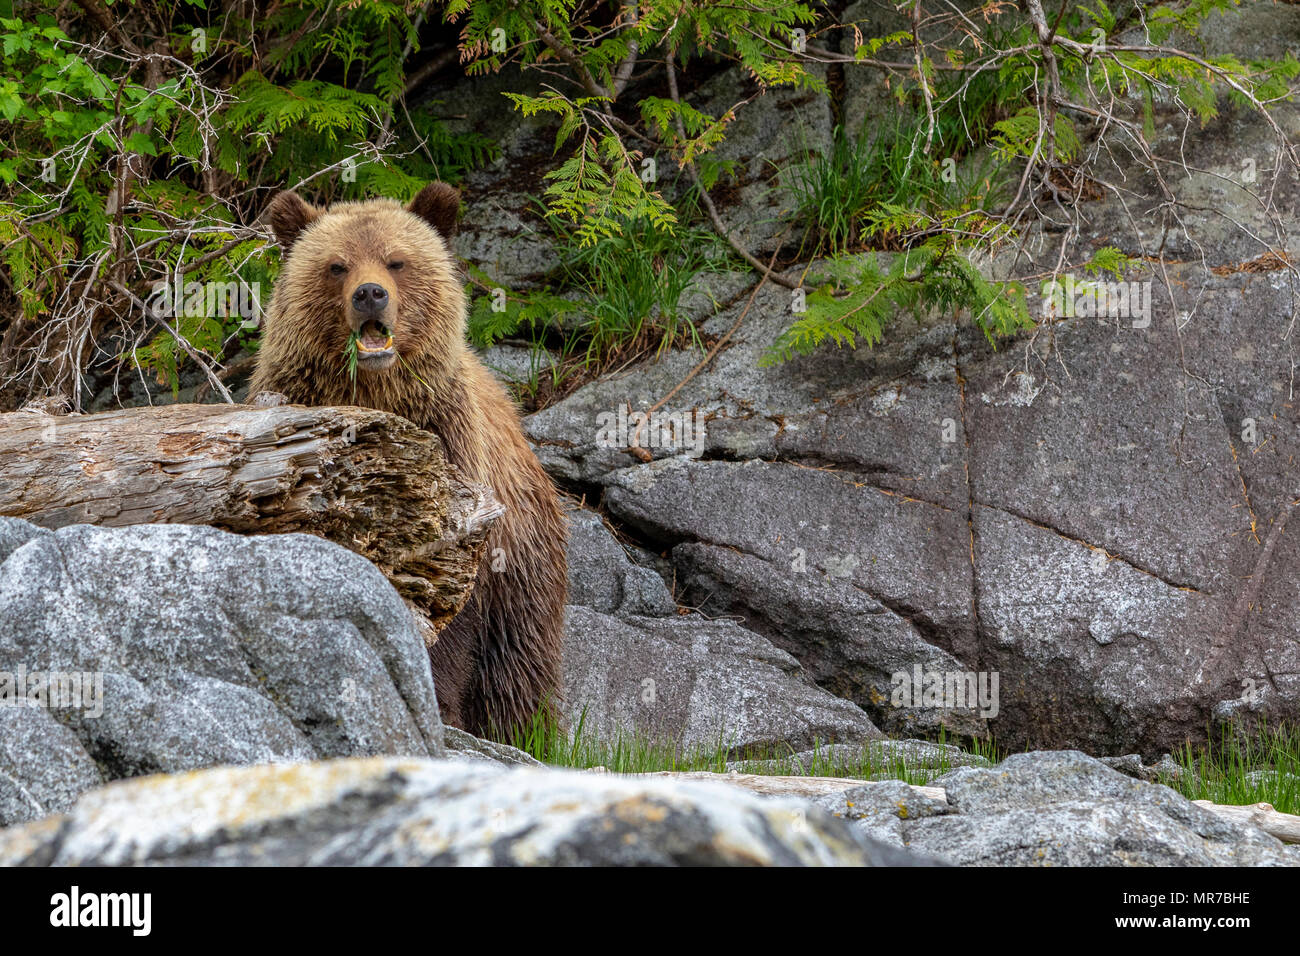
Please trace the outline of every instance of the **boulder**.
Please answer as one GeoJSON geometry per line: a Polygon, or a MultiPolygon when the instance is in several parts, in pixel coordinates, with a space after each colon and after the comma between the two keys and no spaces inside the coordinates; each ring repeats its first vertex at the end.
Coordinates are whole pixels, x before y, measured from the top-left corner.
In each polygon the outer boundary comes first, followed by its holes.
{"type": "Polygon", "coordinates": [[[542,218],[543,209],[536,201],[548,184],[543,176],[561,162],[554,152],[555,141],[552,117],[524,118],[504,94],[510,92],[537,95],[540,91],[538,75],[509,66],[496,73],[461,78],[442,98],[455,103],[460,119],[448,118],[450,132],[480,134],[498,145],[501,153],[486,167],[468,171],[462,185],[467,211],[452,242],[454,251],[468,264],[511,291],[533,287],[560,262],[553,246],[554,231],[542,218]]]}
{"type": "Polygon", "coordinates": [[[863,834],[888,845],[902,848],[907,845],[910,826],[919,820],[958,813],[957,809],[946,800],[898,780],[887,780],[868,786],[858,786],[842,790],[837,793],[818,796],[812,802],[834,815],[852,821],[863,834]]]}
{"type": "Polygon", "coordinates": [[[957,812],[902,821],[906,847],[937,854],[958,865],[1111,866],[1185,866],[1300,865],[1300,849],[1289,847],[1255,827],[1235,823],[1161,785],[1132,779],[1079,752],[1039,752],[1014,755],[993,768],[960,768],[934,781],[957,812]]]}
{"type": "Polygon", "coordinates": [[[627,736],[676,745],[687,751],[721,748],[727,753],[804,747],[834,741],[857,745],[882,736],[861,708],[822,689],[807,678],[797,660],[760,635],[731,621],[714,621],[679,610],[664,581],[649,564],[654,557],[619,542],[595,513],[576,508],[570,513],[569,592],[563,660],[563,710],[569,726],[608,744],[627,736]]]}
{"type": "Polygon", "coordinates": [[[0,824],[12,824],[68,809],[79,792],[113,779],[212,766],[364,755],[441,756],[442,731],[427,654],[411,613],[384,576],[367,559],[320,538],[300,534],[248,537],[188,525],[140,525],[121,529],[74,525],[51,532],[15,519],[0,519],[0,697],[35,705],[0,705],[0,824]],[[58,693],[38,694],[37,675],[64,675],[58,693]]]}
{"type": "Polygon", "coordinates": [[[884,845],[860,834],[852,825],[802,801],[764,799],[721,784],[642,779],[541,768],[506,768],[478,761],[371,758],[288,765],[224,768],[119,782],[84,795],[68,813],[0,832],[0,865],[210,865],[341,866],[345,865],[644,866],[800,866],[933,865],[934,860],[884,845]]]}
{"type": "Polygon", "coordinates": [[[443,730],[445,747],[448,755],[464,760],[499,764],[510,766],[543,766],[543,764],[529,754],[512,746],[495,741],[482,739],[451,725],[444,725],[443,730]]]}
{"type": "Polygon", "coordinates": [[[881,736],[862,709],[817,687],[803,677],[798,662],[762,637],[729,621],[709,621],[700,617],[622,619],[573,605],[567,612],[563,694],[570,725],[610,743],[624,734],[675,744],[687,751],[719,749],[728,754],[788,747],[804,750],[819,741],[859,742],[881,736]]]}
{"type": "Polygon", "coordinates": [[[569,510],[568,567],[568,602],[600,613],[624,617],[640,616],[653,617],[673,616],[677,614],[677,605],[664,581],[650,565],[654,557],[618,541],[596,512],[581,508],[569,510]]]}

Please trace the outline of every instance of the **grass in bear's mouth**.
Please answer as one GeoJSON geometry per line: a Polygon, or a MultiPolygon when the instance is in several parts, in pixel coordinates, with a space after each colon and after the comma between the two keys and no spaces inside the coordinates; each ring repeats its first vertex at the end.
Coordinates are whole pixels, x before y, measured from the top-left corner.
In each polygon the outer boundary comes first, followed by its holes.
{"type": "Polygon", "coordinates": [[[351,381],[355,383],[358,362],[360,352],[385,351],[393,346],[393,338],[385,326],[379,323],[375,323],[381,334],[386,336],[386,341],[384,349],[368,349],[361,341],[362,337],[360,331],[350,331],[343,353],[345,371],[351,381]]]}
{"type": "Polygon", "coordinates": [[[414,378],[428,390],[431,395],[437,396],[437,393],[429,383],[413,369],[399,353],[398,360],[404,370],[411,374],[414,378]]]}
{"type": "Polygon", "coordinates": [[[351,331],[343,352],[345,370],[350,380],[355,383],[358,358],[360,336],[358,332],[351,331]]]}

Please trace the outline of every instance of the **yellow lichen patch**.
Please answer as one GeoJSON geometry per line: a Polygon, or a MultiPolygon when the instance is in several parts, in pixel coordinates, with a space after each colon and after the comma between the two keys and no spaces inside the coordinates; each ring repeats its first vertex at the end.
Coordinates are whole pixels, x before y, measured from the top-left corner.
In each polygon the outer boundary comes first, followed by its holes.
{"type": "Polygon", "coordinates": [[[15,865],[49,843],[60,828],[69,818],[65,815],[53,815],[27,824],[0,830],[0,866],[15,865]]]}
{"type": "Polygon", "coordinates": [[[668,815],[668,809],[657,801],[651,799],[646,795],[638,794],[614,803],[610,808],[610,815],[628,822],[637,822],[658,823],[664,821],[668,815]]]}
{"type": "Polygon", "coordinates": [[[83,797],[77,815],[108,826],[121,813],[138,817],[140,807],[147,807],[159,822],[184,816],[191,824],[185,829],[210,831],[219,828],[238,828],[276,818],[281,818],[333,802],[343,790],[377,785],[392,772],[416,772],[424,765],[419,761],[377,757],[332,760],[318,763],[271,764],[248,767],[223,767],[116,782],[83,797]]]}
{"type": "Polygon", "coordinates": [[[549,812],[557,814],[563,814],[579,812],[583,809],[583,805],[577,801],[570,800],[570,801],[555,803],[550,806],[549,812]]]}

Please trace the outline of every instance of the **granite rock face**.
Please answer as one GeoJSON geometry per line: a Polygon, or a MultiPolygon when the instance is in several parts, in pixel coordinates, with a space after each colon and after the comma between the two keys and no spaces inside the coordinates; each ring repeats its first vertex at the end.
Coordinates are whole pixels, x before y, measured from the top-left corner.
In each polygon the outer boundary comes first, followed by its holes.
{"type": "MultiPolygon", "coordinates": [[[[1284,272],[1209,274],[1190,266],[1170,271],[1178,289],[1199,299],[1194,317],[1175,310],[1160,282],[1149,283],[1150,321],[1079,316],[1058,321],[1050,334],[989,346],[977,330],[940,321],[898,320],[884,343],[871,350],[828,349],[772,368],[758,362],[788,320],[788,292],[764,288],[729,346],[674,397],[670,411],[694,416],[704,427],[703,451],[663,443],[644,462],[599,436],[598,415],[648,409],[682,380],[698,358],[684,351],[587,386],[525,421],[543,462],[558,480],[596,500],[622,535],[664,558],[657,570],[675,584],[675,599],[713,618],[728,617],[792,655],[816,684],[861,706],[879,728],[894,736],[991,732],[1008,747],[1079,747],[1094,753],[1159,755],[1229,718],[1267,715],[1273,722],[1300,714],[1300,538],[1287,530],[1299,497],[1300,405],[1291,397],[1290,292],[1284,272]],[[926,674],[998,675],[998,712],[959,698],[936,707],[896,698],[897,677],[919,668],[926,674]]],[[[705,325],[714,335],[731,326],[741,303],[705,325]]]]}

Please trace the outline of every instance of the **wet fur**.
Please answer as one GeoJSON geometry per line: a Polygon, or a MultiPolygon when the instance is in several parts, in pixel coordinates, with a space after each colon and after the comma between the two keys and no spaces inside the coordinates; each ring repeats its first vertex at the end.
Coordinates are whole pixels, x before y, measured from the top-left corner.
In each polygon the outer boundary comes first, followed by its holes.
{"type": "Polygon", "coordinates": [[[566,528],[555,489],[524,438],[515,405],[465,342],[466,301],[458,266],[444,241],[453,231],[460,196],[448,186],[433,183],[406,208],[387,200],[337,204],[324,213],[288,192],[274,198],[266,217],[289,254],[273,293],[250,393],[279,392],[293,403],[312,405],[358,405],[395,413],[441,436],[449,458],[472,480],[490,485],[507,509],[489,533],[485,557],[468,604],[441,635],[429,653],[444,721],[479,735],[523,723],[557,692],[566,588],[566,528]],[[395,319],[389,326],[401,361],[382,372],[358,367],[354,384],[347,374],[343,357],[350,330],[345,315],[348,291],[360,281],[388,281],[395,319]],[[349,268],[343,282],[331,275],[328,267],[339,260],[349,268]],[[504,560],[505,570],[492,571],[494,554],[504,560]],[[387,268],[394,260],[405,263],[397,273],[387,268]]]}

